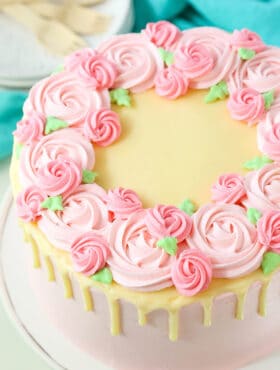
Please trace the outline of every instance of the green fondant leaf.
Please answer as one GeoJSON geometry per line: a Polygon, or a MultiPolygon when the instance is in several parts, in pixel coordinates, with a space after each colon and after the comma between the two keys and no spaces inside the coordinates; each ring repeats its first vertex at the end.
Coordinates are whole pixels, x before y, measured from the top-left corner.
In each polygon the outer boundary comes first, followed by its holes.
{"type": "Polygon", "coordinates": [[[163,48],[159,47],[161,48],[158,48],[159,53],[162,59],[168,67],[170,65],[174,62],[174,54],[172,52],[168,51],[163,48]]]}
{"type": "Polygon", "coordinates": [[[45,134],[47,135],[50,133],[60,129],[64,128],[68,126],[68,124],[64,121],[52,116],[48,116],[47,119],[45,127],[45,134]]]}
{"type": "Polygon", "coordinates": [[[87,171],[86,169],[82,171],[82,183],[87,184],[89,184],[94,183],[95,179],[98,175],[97,172],[92,171],[88,170],[87,171]]]}
{"type": "Polygon", "coordinates": [[[60,64],[53,70],[52,75],[65,71],[64,70],[64,65],[62,64],[60,64]]]}
{"type": "Polygon", "coordinates": [[[112,273],[110,269],[106,267],[102,269],[98,271],[98,272],[91,276],[92,279],[98,282],[100,282],[106,284],[111,284],[113,280],[112,273]]]}
{"type": "Polygon", "coordinates": [[[56,196],[54,196],[46,198],[41,204],[41,208],[48,209],[52,211],[57,211],[62,210],[64,209],[62,200],[62,196],[60,195],[56,196]]]}
{"type": "Polygon", "coordinates": [[[20,157],[21,152],[24,146],[24,145],[20,143],[16,143],[15,146],[15,154],[17,159],[21,158],[20,157]]]}
{"type": "Polygon", "coordinates": [[[256,170],[261,168],[268,164],[273,163],[273,162],[269,157],[265,156],[257,156],[250,160],[245,162],[243,166],[245,169],[252,170],[256,170]]]}
{"type": "Polygon", "coordinates": [[[212,86],[210,89],[209,93],[205,96],[205,102],[208,103],[213,102],[217,100],[221,100],[226,98],[229,94],[227,85],[225,81],[222,81],[217,84],[212,86]]]}
{"type": "Polygon", "coordinates": [[[187,214],[191,216],[196,210],[194,203],[190,202],[192,201],[188,199],[185,199],[179,206],[178,208],[185,212],[187,214]]]}
{"type": "Polygon", "coordinates": [[[268,252],[264,254],[261,266],[264,274],[267,275],[274,271],[279,267],[280,267],[280,255],[276,253],[272,252],[268,252]]]}
{"type": "Polygon", "coordinates": [[[261,212],[254,208],[248,208],[247,212],[247,216],[249,220],[252,224],[256,225],[258,221],[261,217],[261,212]]]}
{"type": "Polygon", "coordinates": [[[131,106],[131,98],[127,89],[119,88],[118,88],[110,91],[110,94],[111,102],[116,104],[120,106],[124,106],[129,107],[131,106]]]}
{"type": "Polygon", "coordinates": [[[254,57],[256,53],[254,50],[245,48],[239,48],[238,51],[239,57],[243,60],[248,60],[254,57]]]}
{"type": "Polygon", "coordinates": [[[159,247],[163,249],[164,249],[165,252],[171,255],[176,255],[177,251],[177,239],[174,237],[165,237],[165,238],[158,240],[157,245],[159,247]]]}
{"type": "Polygon", "coordinates": [[[268,110],[271,106],[274,100],[274,91],[272,90],[267,92],[266,92],[262,94],[264,99],[265,107],[266,110],[268,110]]]}

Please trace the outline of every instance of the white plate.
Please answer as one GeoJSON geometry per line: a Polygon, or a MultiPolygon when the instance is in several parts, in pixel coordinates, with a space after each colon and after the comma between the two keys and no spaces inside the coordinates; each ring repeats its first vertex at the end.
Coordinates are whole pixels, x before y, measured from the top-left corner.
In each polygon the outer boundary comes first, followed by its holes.
{"type": "MultiPolygon", "coordinates": [[[[55,57],[39,44],[33,34],[27,29],[0,12],[0,85],[11,87],[29,87],[35,82],[51,73],[57,65],[61,64],[62,58],[55,57]]],[[[107,32],[102,34],[86,37],[86,39],[91,47],[95,47],[99,43],[114,34],[129,32],[132,28],[134,20],[133,13],[132,0],[107,0],[102,3],[95,6],[94,9],[112,17],[111,23],[107,32]]]]}
{"type": "MultiPolygon", "coordinates": [[[[25,250],[27,247],[22,240],[22,236],[16,221],[15,210],[12,204],[12,198],[11,191],[8,191],[4,199],[0,212],[0,294],[8,315],[22,335],[34,351],[38,352],[53,369],[60,370],[109,370],[106,366],[97,362],[91,357],[81,351],[65,339],[55,328],[51,326],[47,320],[43,320],[41,311],[29,286],[26,268],[25,250]]],[[[280,366],[280,353],[276,353],[258,362],[241,369],[244,370],[279,370],[280,366]]]]}

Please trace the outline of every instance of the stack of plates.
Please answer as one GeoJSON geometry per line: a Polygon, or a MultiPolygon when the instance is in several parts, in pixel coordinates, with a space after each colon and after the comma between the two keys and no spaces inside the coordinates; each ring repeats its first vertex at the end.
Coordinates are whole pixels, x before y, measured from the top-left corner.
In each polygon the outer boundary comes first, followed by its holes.
{"type": "MultiPolygon", "coordinates": [[[[62,58],[56,57],[52,55],[43,47],[38,42],[33,34],[26,28],[18,24],[7,16],[0,13],[0,86],[6,87],[23,88],[29,88],[37,81],[48,75],[62,62],[62,58]]],[[[89,46],[94,47],[111,35],[115,34],[128,32],[132,29],[133,23],[133,13],[132,0],[107,0],[102,3],[95,6],[94,10],[98,11],[111,17],[111,21],[107,32],[102,34],[86,37],[89,46]]]]}

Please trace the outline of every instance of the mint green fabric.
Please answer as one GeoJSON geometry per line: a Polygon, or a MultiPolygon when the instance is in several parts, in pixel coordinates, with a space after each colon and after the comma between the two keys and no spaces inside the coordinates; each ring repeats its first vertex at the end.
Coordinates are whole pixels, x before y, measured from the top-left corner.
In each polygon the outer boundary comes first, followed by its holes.
{"type": "Polygon", "coordinates": [[[206,25],[219,27],[229,31],[236,29],[248,28],[260,34],[264,41],[269,44],[280,46],[280,29],[279,25],[280,13],[280,0],[134,0],[135,10],[135,23],[134,30],[137,31],[145,27],[145,23],[165,19],[173,22],[182,29],[206,25]]]}
{"type": "Polygon", "coordinates": [[[12,134],[16,126],[16,122],[21,119],[22,115],[22,107],[23,103],[26,98],[26,93],[20,91],[16,91],[0,90],[0,159],[3,159],[11,153],[13,139],[12,134]]]}
{"type": "MultiPolygon", "coordinates": [[[[147,22],[152,22],[164,19],[174,22],[179,28],[184,29],[200,26],[216,26],[231,31],[234,29],[248,28],[260,34],[264,41],[269,44],[280,46],[280,29],[279,25],[280,13],[280,0],[134,0],[135,12],[135,22],[134,31],[139,31],[144,28],[147,22]]],[[[22,112],[22,105],[26,97],[25,93],[18,91],[0,91],[0,159],[10,154],[12,143],[12,138],[11,134],[15,127],[17,121],[21,118],[22,112]]]]}

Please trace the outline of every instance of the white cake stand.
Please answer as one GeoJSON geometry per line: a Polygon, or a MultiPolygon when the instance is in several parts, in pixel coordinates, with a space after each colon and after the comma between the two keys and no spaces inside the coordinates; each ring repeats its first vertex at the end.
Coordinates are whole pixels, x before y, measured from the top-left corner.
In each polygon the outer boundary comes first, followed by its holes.
{"type": "MultiPolygon", "coordinates": [[[[57,329],[50,325],[49,320],[44,320],[44,316],[29,286],[26,261],[26,248],[28,248],[22,239],[22,234],[16,222],[15,210],[12,201],[12,195],[9,189],[4,198],[0,212],[0,294],[8,315],[25,340],[31,347],[35,351],[55,370],[111,370],[99,363],[65,339],[57,329]]],[[[275,354],[254,364],[248,366],[241,370],[279,370],[280,358],[280,352],[275,354]]]]}

